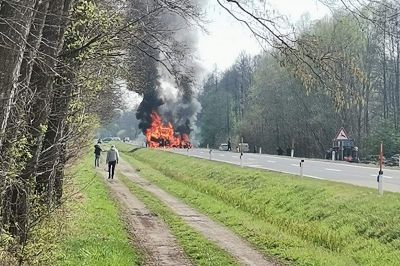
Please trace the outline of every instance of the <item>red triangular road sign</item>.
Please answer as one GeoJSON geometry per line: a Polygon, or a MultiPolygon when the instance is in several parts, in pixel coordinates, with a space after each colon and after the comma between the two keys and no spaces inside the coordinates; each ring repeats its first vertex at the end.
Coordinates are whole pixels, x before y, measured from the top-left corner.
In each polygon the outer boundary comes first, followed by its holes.
{"type": "Polygon", "coordinates": [[[342,127],[338,132],[334,140],[349,140],[349,137],[345,129],[342,127]]]}

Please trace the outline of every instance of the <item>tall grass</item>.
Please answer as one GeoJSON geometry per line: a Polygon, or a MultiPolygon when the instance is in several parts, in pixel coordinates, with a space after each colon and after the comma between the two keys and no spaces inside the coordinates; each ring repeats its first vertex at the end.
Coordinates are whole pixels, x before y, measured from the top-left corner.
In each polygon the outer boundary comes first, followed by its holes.
{"type": "Polygon", "coordinates": [[[58,258],[58,265],[102,265],[129,266],[141,264],[140,252],[137,251],[132,247],[119,212],[118,207],[110,196],[106,186],[103,182],[101,176],[94,170],[92,159],[88,158],[74,169],[73,173],[75,185],[80,191],[79,197],[77,197],[69,204],[71,217],[68,222],[68,226],[65,230],[63,239],[60,244],[58,258]]]}
{"type": "Polygon", "coordinates": [[[130,154],[125,146],[122,151],[131,163],[142,169],[141,173],[167,190],[224,223],[256,245],[261,250],[297,264],[320,264],[343,265],[357,264],[370,265],[400,265],[400,194],[388,193],[383,197],[378,196],[375,190],[332,182],[299,178],[290,175],[252,169],[242,169],[231,165],[204,160],[153,150],[142,149],[130,154]]]}

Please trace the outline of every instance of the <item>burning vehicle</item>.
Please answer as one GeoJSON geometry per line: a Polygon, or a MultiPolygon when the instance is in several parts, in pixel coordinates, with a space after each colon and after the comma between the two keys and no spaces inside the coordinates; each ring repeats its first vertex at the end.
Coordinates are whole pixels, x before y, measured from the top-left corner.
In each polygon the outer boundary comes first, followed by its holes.
{"type": "Polygon", "coordinates": [[[166,124],[163,123],[161,117],[157,112],[153,111],[150,116],[151,118],[151,126],[147,129],[145,134],[146,138],[146,146],[152,148],[164,147],[171,148],[192,148],[188,134],[184,133],[175,132],[173,125],[169,122],[166,124]]]}

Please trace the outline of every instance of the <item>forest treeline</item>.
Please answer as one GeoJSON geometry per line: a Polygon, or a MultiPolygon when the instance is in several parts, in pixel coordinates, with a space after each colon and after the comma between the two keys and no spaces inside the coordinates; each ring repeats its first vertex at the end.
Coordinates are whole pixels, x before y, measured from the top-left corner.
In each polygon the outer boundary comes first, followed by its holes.
{"type": "Polygon", "coordinates": [[[162,64],[176,77],[184,77],[184,71],[175,63],[186,58],[185,48],[174,44],[174,28],[167,29],[161,18],[167,16],[178,16],[195,25],[199,15],[198,7],[188,0],[179,1],[161,0],[152,1],[66,0],[0,0],[0,231],[0,265],[51,265],[54,259],[52,246],[45,242],[47,229],[39,226],[63,201],[68,199],[68,195],[63,195],[66,164],[70,165],[84,156],[99,125],[108,123],[123,104],[120,86],[123,79],[127,88],[142,94],[151,85],[148,81],[148,75],[157,76],[157,65],[162,64]],[[164,62],[160,58],[162,53],[168,59],[164,62]],[[147,68],[156,72],[145,72],[147,68]]]}
{"type": "Polygon", "coordinates": [[[300,43],[303,39],[313,43],[311,55],[321,59],[330,58],[332,63],[327,70],[335,74],[335,78],[347,85],[346,89],[336,93],[337,86],[329,83],[334,79],[329,77],[318,82],[308,82],[312,76],[325,77],[318,71],[312,75],[306,72],[299,72],[297,67],[286,62],[287,59],[278,46],[259,56],[252,57],[242,53],[230,68],[222,72],[215,71],[206,78],[200,98],[202,109],[198,122],[201,129],[201,141],[204,146],[209,144],[215,147],[231,138],[237,144],[242,136],[252,147],[262,147],[263,151],[274,154],[279,146],[284,150],[291,146],[294,139],[296,156],[324,157],[327,150],[332,147],[332,141],[339,129],[343,126],[355,141],[355,145],[359,147],[361,157],[379,153],[379,143],[383,140],[386,157],[400,152],[400,17],[400,3],[396,1],[371,1],[368,6],[364,6],[361,15],[349,9],[336,9],[334,14],[316,21],[301,20],[301,30],[297,33],[300,43]]]}

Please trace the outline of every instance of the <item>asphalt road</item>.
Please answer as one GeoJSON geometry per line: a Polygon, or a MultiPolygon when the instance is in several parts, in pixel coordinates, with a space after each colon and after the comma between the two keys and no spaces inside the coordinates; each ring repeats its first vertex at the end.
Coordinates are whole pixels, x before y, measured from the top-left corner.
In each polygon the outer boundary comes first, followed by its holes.
{"type": "MultiPolygon", "coordinates": [[[[359,164],[355,164],[344,162],[333,162],[325,160],[317,160],[298,158],[292,158],[285,156],[278,156],[262,154],[245,153],[242,158],[242,162],[243,166],[270,170],[299,175],[300,173],[300,160],[304,159],[303,175],[308,177],[339,182],[347,183],[355,185],[373,188],[377,188],[377,184],[378,166],[371,166],[359,164]]],[[[400,192],[400,170],[384,168],[384,191],[400,192]]],[[[240,154],[232,152],[212,150],[211,159],[217,161],[238,165],[240,165],[240,154]]],[[[195,157],[209,159],[210,157],[209,150],[205,149],[190,149],[189,155],[195,157]]],[[[174,149],[173,152],[185,155],[189,154],[186,149],[174,149]]]]}

